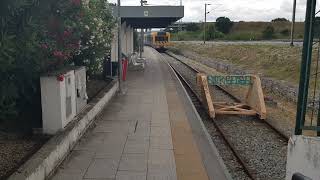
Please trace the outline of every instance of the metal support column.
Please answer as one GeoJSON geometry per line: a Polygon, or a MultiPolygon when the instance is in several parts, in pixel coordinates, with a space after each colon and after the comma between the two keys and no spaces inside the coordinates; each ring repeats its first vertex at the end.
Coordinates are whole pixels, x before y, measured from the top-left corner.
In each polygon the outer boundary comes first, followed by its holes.
{"type": "Polygon", "coordinates": [[[302,56],[300,77],[299,90],[299,91],[296,120],[295,135],[302,135],[302,129],[304,125],[305,121],[305,117],[307,108],[308,98],[308,94],[309,82],[311,65],[312,57],[312,48],[313,44],[314,28],[315,16],[316,0],[307,0],[306,13],[305,24],[305,28],[304,39],[302,56]]]}
{"type": "MultiPolygon", "coordinates": [[[[140,58],[142,58],[142,56],[144,45],[144,30],[145,29],[141,28],[140,37],[140,58]]],[[[140,0],[141,6],[145,5],[143,4],[148,2],[146,0],[141,0],[141,2],[140,0]]]]}
{"type": "Polygon", "coordinates": [[[204,27],[204,45],[206,42],[206,22],[207,8],[207,4],[205,4],[205,14],[204,27]]]}
{"type": "Polygon", "coordinates": [[[117,1],[118,7],[118,27],[117,31],[118,30],[117,34],[118,38],[117,36],[118,46],[118,74],[119,90],[121,94],[122,92],[122,56],[121,39],[121,34],[120,36],[121,30],[121,19],[120,6],[121,8],[120,0],[117,1]]]}
{"type": "Polygon", "coordinates": [[[296,8],[296,0],[292,0],[294,1],[293,4],[293,12],[292,17],[291,32],[291,41],[290,46],[294,46],[294,39],[295,25],[296,8]]]}
{"type": "Polygon", "coordinates": [[[207,14],[210,12],[207,12],[207,6],[212,5],[210,4],[205,3],[205,14],[204,27],[204,45],[206,42],[206,28],[207,30],[206,26],[207,18],[207,14]]]}

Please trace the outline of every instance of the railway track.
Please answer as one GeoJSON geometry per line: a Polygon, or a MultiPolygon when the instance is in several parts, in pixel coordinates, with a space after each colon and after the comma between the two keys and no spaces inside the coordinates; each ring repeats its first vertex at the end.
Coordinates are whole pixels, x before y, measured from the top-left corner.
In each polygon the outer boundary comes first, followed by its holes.
{"type": "MultiPolygon", "coordinates": [[[[224,161],[234,179],[285,179],[287,142],[287,138],[265,121],[260,120],[256,117],[238,116],[219,116],[212,120],[205,109],[202,105],[200,99],[200,92],[196,84],[196,74],[200,72],[199,70],[176,58],[163,53],[162,56],[176,72],[183,82],[192,100],[204,122],[224,161]]],[[[221,88],[213,85],[210,89],[211,93],[215,93],[215,100],[218,101],[237,102],[238,99],[225,91],[221,88]]]]}

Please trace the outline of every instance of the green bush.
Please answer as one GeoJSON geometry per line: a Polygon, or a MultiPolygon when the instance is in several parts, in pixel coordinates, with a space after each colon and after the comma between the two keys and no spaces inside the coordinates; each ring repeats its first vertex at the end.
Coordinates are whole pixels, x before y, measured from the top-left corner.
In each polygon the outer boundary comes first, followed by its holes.
{"type": "MultiPolygon", "coordinates": [[[[206,35],[206,40],[211,40],[224,38],[225,36],[225,34],[221,32],[216,30],[215,26],[213,24],[209,24],[207,28],[206,35]]],[[[203,40],[203,32],[200,34],[202,34],[201,37],[203,40]]]]}
{"type": "Polygon", "coordinates": [[[246,41],[259,40],[261,39],[261,35],[256,33],[246,32],[238,32],[240,33],[236,33],[228,34],[225,38],[225,40],[233,40],[246,41]]]}
{"type": "Polygon", "coordinates": [[[200,25],[197,23],[190,23],[186,24],[186,28],[185,26],[186,31],[199,31],[200,29],[200,25]]]}
{"type": "Polygon", "coordinates": [[[284,29],[280,31],[280,34],[284,36],[289,36],[290,32],[289,29],[284,29]]]}
{"type": "Polygon", "coordinates": [[[263,32],[262,33],[262,37],[265,39],[272,39],[274,37],[275,31],[275,30],[273,26],[267,26],[263,32]]]}
{"type": "Polygon", "coordinates": [[[203,35],[201,34],[204,34],[200,31],[194,32],[184,31],[180,31],[182,32],[172,33],[171,37],[173,38],[171,40],[175,41],[179,40],[177,41],[188,41],[199,40],[203,39],[203,35]]]}
{"type": "Polygon", "coordinates": [[[39,78],[42,73],[59,69],[73,64],[80,65],[87,65],[90,75],[101,71],[101,61],[110,47],[114,22],[106,0],[93,0],[89,1],[73,0],[1,0],[0,5],[0,80],[1,85],[0,90],[0,121],[17,119],[18,117],[22,119],[37,119],[41,114],[40,97],[39,78]]]}

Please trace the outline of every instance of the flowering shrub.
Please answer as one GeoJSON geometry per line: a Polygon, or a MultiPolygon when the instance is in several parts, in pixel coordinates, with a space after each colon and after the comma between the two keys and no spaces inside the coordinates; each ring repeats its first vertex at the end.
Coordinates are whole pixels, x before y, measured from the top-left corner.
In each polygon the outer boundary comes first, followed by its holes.
{"type": "Polygon", "coordinates": [[[84,5],[82,14],[86,14],[82,18],[80,25],[82,32],[82,36],[81,41],[80,48],[75,58],[75,64],[87,66],[89,75],[93,75],[102,72],[102,64],[107,52],[111,51],[111,43],[113,35],[112,30],[115,24],[115,21],[111,15],[107,1],[101,0],[92,0],[85,4],[84,5]]]}
{"type": "Polygon", "coordinates": [[[24,117],[29,116],[36,119],[41,117],[39,78],[42,73],[59,69],[65,66],[76,65],[83,65],[87,66],[89,76],[100,72],[102,67],[102,61],[106,54],[110,49],[114,21],[108,6],[107,0],[1,0],[0,3],[0,108],[0,120],[8,120],[13,119],[24,114],[24,117]]]}

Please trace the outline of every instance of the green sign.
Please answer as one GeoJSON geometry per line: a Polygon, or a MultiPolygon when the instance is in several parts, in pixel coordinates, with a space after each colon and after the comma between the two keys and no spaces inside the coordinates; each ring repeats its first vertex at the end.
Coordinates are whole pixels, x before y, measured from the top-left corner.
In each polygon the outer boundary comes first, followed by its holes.
{"type": "Polygon", "coordinates": [[[251,76],[232,75],[230,76],[216,76],[210,75],[207,77],[209,85],[238,85],[247,86],[252,84],[251,76]]]}

